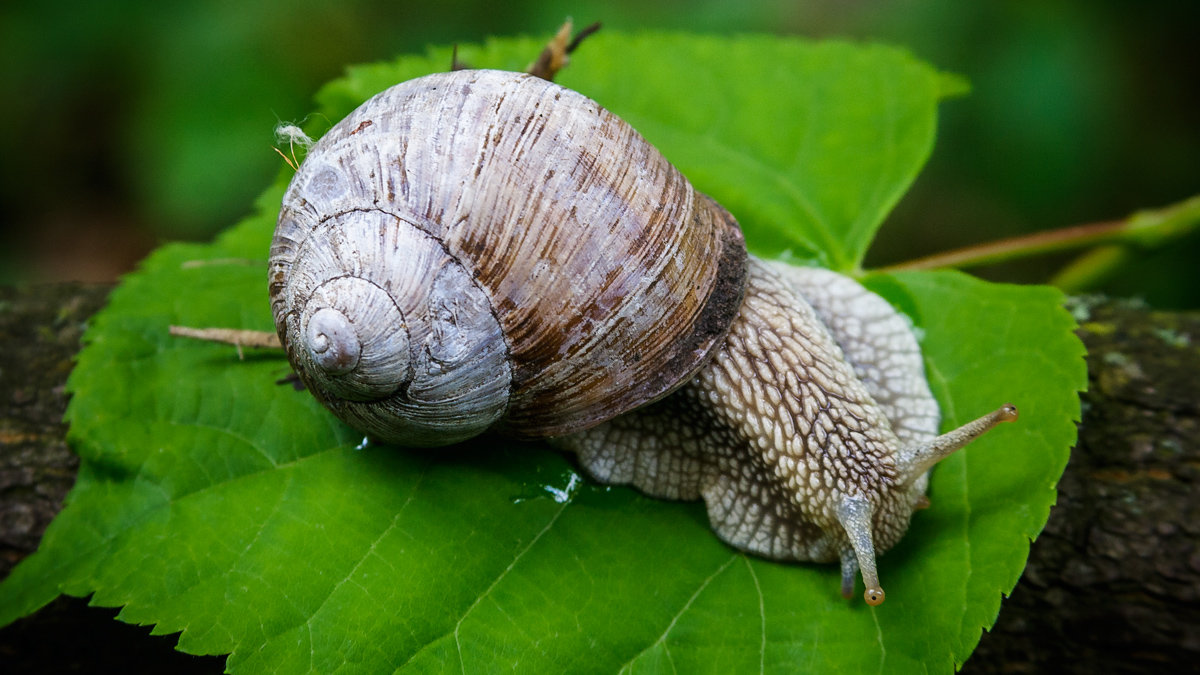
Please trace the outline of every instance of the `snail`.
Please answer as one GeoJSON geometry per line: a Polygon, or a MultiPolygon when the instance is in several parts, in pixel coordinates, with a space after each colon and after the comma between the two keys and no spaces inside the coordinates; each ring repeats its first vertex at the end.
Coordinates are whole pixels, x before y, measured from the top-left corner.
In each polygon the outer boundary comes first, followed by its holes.
{"type": "Polygon", "coordinates": [[[376,95],[331,129],[308,153],[284,195],[269,260],[270,299],[278,337],[301,381],[336,416],[375,439],[409,447],[456,443],[489,430],[520,438],[548,438],[600,482],[633,485],[652,496],[705,500],[713,529],[735,548],[776,559],[842,563],[842,593],[849,598],[860,570],[869,604],[883,602],[874,557],[900,539],[914,510],[923,507],[928,468],[999,422],[1016,418],[1009,405],[939,437],[939,411],[926,383],[920,349],[906,319],[854,280],[832,272],[767,262],[748,254],[736,219],[712,199],[700,193],[630,125],[579,93],[532,75],[488,70],[461,70],[409,80],[376,95]]]}

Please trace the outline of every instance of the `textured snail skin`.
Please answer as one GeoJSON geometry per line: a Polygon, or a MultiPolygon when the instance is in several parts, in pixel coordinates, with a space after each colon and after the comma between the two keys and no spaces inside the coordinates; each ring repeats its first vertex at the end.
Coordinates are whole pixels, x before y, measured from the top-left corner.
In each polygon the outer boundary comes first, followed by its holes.
{"type": "Polygon", "coordinates": [[[897,543],[907,529],[913,510],[924,507],[928,468],[999,421],[1016,418],[1009,406],[944,437],[938,437],[939,411],[925,378],[921,351],[907,321],[883,300],[849,278],[826,270],[769,263],[751,257],[745,301],[721,349],[697,377],[671,396],[586,431],[552,440],[557,447],[577,453],[582,466],[600,482],[633,485],[653,496],[677,499],[704,499],[713,528],[728,544],[769,558],[842,563],[844,595],[849,596],[861,567],[868,604],[880,604],[884,597],[875,567],[875,555],[897,543]]]}

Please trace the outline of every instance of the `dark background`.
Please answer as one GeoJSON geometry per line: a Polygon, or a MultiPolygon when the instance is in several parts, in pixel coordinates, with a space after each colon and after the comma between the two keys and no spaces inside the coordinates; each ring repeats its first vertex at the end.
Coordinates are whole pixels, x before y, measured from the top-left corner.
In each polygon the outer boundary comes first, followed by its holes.
{"type": "MultiPolygon", "coordinates": [[[[0,12],[0,233],[0,283],[71,279],[112,281],[160,242],[179,239],[206,240],[248,212],[252,199],[272,180],[282,161],[271,149],[275,124],[303,118],[318,87],[354,63],[386,59],[433,44],[477,42],[490,35],[549,34],[568,15],[579,25],[601,20],[608,30],[668,29],[711,33],[762,32],[818,38],[834,37],[902,44],[935,66],[970,78],[972,95],[944,104],[938,143],[930,164],[884,228],[867,264],[878,265],[1000,237],[1122,217],[1138,209],[1166,205],[1200,192],[1200,80],[1194,43],[1200,21],[1200,2],[1177,1],[1047,0],[966,3],[959,0],[657,0],[519,1],[442,0],[438,2],[174,0],[5,0],[0,12]]],[[[1200,288],[1192,264],[1200,258],[1200,235],[1194,234],[1158,251],[1141,252],[1101,288],[1113,293],[1140,296],[1161,307],[1200,307],[1200,288]]],[[[981,270],[989,278],[1042,282],[1070,256],[981,270]]]]}

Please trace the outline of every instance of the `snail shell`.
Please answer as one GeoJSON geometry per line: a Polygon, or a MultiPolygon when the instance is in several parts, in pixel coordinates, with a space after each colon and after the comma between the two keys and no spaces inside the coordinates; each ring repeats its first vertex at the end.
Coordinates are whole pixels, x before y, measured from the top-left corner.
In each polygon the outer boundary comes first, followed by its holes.
{"type": "Polygon", "coordinates": [[[693,376],[726,333],[739,304],[745,277],[745,246],[737,223],[721,206],[695,190],[669,162],[626,123],[578,93],[525,74],[475,70],[437,74],[402,83],[375,96],[334,127],[311,150],[285,194],[270,255],[270,295],[277,331],[293,365],[312,393],[346,422],[385,442],[425,446],[457,442],[495,426],[519,437],[551,436],[584,429],[667,394],[693,376]]]}

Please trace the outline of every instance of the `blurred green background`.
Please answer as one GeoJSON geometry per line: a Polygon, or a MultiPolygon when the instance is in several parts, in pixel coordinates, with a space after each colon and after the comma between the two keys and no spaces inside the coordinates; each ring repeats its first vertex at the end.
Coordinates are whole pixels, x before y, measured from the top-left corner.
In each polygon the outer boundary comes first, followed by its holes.
{"type": "MultiPolygon", "coordinates": [[[[1166,205],[1200,192],[1200,87],[1193,42],[1200,23],[1200,3],[1183,1],[1049,0],[968,3],[961,0],[658,0],[507,2],[293,1],[7,0],[0,9],[0,82],[8,95],[0,110],[0,283],[63,279],[112,280],[162,240],[207,239],[242,216],[282,164],[271,148],[276,123],[304,118],[315,90],[349,64],[385,59],[433,44],[476,42],[490,35],[550,34],[567,15],[579,26],[601,20],[607,30],[669,29],[712,33],[761,32],[809,37],[881,41],[905,46],[925,60],[971,79],[972,95],[944,104],[939,140],[930,164],[881,232],[867,262],[875,266],[1000,237],[1125,216],[1140,208],[1166,205]]],[[[1200,307],[1195,261],[1200,260],[1200,237],[1192,235],[1163,250],[1143,252],[1102,287],[1109,292],[1143,297],[1161,307],[1200,307]]],[[[1070,256],[980,269],[988,278],[1041,282],[1070,256]]]]}

